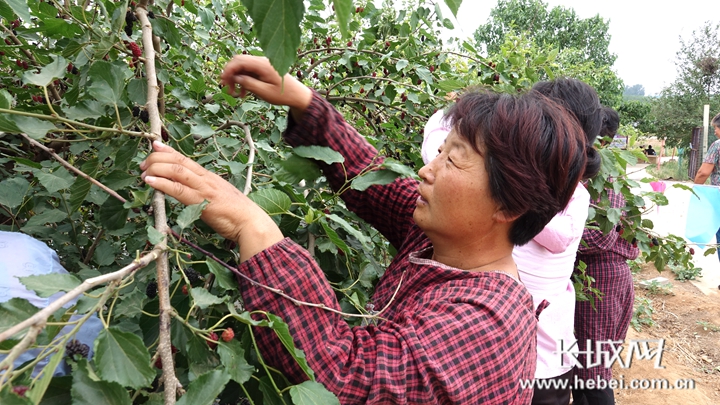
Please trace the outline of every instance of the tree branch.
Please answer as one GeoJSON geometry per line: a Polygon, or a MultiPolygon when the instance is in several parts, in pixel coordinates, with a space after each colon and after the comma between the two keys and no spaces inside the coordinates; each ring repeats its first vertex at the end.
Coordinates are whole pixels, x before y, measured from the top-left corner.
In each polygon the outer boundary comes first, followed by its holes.
{"type": "Polygon", "coordinates": [[[97,180],[76,168],[57,154],[51,149],[23,133],[19,134],[24,137],[30,144],[41,149],[50,155],[70,171],[87,180],[105,191],[112,196],[124,203],[126,200],[113,190],[104,185],[97,180]]]}
{"type": "MultiPolygon", "coordinates": [[[[176,404],[176,396],[183,393],[183,388],[174,371],[175,367],[172,352],[170,323],[173,310],[169,297],[170,268],[167,253],[167,238],[165,238],[156,246],[163,251],[156,260],[159,307],[159,342],[158,349],[163,365],[164,405],[172,405],[176,404]]],[[[162,124],[158,109],[158,85],[155,64],[155,57],[154,37],[151,25],[147,15],[147,9],[148,0],[140,0],[135,12],[142,28],[142,37],[146,76],[148,89],[147,96],[146,110],[149,116],[152,139],[156,141],[161,141],[162,124]]],[[[161,233],[167,235],[170,229],[167,222],[164,193],[155,190],[152,203],[154,211],[155,228],[161,233]]]]}
{"type": "Polygon", "coordinates": [[[159,256],[163,251],[157,247],[147,254],[135,260],[130,264],[117,271],[88,279],[53,302],[26,320],[0,333],[0,342],[5,340],[20,332],[26,328],[35,325],[41,325],[45,323],[48,317],[68,303],[85,292],[99,285],[122,279],[138,269],[145,267],[159,256]]]}

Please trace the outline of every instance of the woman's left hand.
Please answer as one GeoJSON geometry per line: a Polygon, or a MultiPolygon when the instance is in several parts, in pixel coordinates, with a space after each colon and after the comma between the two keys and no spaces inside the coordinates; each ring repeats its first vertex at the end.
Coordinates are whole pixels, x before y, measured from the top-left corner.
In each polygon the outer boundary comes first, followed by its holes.
{"type": "Polygon", "coordinates": [[[156,141],[153,144],[153,152],[139,165],[143,172],[141,177],[148,185],[173,197],[185,205],[199,204],[207,199],[208,203],[200,218],[223,237],[237,242],[240,247],[240,259],[244,260],[282,240],[284,236],[268,215],[234,186],[216,174],[207,170],[192,160],[179,153],[169,146],[156,141]]]}

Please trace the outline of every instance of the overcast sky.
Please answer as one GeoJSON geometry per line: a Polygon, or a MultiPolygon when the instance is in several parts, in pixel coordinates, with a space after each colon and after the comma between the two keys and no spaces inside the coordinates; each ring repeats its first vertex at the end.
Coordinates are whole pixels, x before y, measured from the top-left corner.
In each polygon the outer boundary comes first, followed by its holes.
{"type": "MultiPolygon", "coordinates": [[[[611,38],[609,50],[617,55],[614,69],[627,86],[638,84],[643,85],[647,95],[657,94],[661,89],[673,82],[676,76],[675,57],[680,47],[679,36],[688,41],[692,36],[692,32],[709,20],[720,22],[720,0],[692,0],[670,1],[632,0],[543,0],[550,8],[560,5],[573,9],[582,18],[589,18],[598,14],[606,20],[610,20],[609,31],[611,38]]],[[[462,37],[470,36],[480,24],[487,21],[490,11],[498,2],[494,0],[463,0],[459,12],[455,35],[462,37]]],[[[445,16],[452,16],[448,10],[445,16]]]]}

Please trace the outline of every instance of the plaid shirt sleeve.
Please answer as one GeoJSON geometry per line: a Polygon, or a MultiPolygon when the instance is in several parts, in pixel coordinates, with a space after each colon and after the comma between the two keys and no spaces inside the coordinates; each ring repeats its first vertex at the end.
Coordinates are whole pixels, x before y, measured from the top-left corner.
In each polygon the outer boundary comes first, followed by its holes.
{"type": "MultiPolygon", "coordinates": [[[[296,305],[273,293],[241,280],[240,285],[246,307],[250,310],[264,310],[279,316],[287,323],[297,347],[304,351],[309,365],[316,373],[316,379],[337,396],[343,404],[528,404],[533,391],[523,389],[519,381],[533,379],[535,367],[536,328],[531,297],[522,286],[505,275],[495,273],[479,275],[461,271],[440,269],[423,277],[414,277],[409,270],[396,298],[378,325],[351,328],[340,315],[318,308],[296,305]]],[[[240,270],[259,282],[279,289],[291,296],[339,310],[335,295],[320,269],[306,251],[288,238],[241,264],[240,270]]],[[[264,360],[279,369],[295,384],[307,378],[270,328],[254,328],[254,332],[264,360]]]]}
{"type": "MultiPolygon", "coordinates": [[[[316,92],[313,91],[313,99],[303,116],[301,122],[296,122],[290,115],[288,119],[288,128],[284,135],[285,141],[292,146],[301,146],[316,145],[329,147],[344,156],[344,162],[330,165],[317,161],[333,189],[337,191],[368,169],[377,170],[383,161],[376,150],[356,130],[345,121],[341,114],[316,92]]],[[[392,184],[381,186],[372,186],[362,192],[348,188],[341,196],[345,202],[347,207],[382,233],[398,249],[413,222],[412,217],[417,198],[417,181],[412,179],[397,179],[392,184]]]]}

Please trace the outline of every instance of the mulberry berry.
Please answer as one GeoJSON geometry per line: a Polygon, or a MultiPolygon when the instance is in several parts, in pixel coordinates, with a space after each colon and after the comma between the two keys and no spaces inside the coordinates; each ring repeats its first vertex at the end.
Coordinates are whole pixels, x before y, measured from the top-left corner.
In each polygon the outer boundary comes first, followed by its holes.
{"type": "Polygon", "coordinates": [[[142,122],[147,124],[149,121],[149,113],[146,111],[148,110],[144,110],[140,112],[139,117],[142,122]]]}
{"type": "Polygon", "coordinates": [[[157,296],[158,292],[157,283],[156,281],[152,281],[147,285],[146,290],[146,294],[148,298],[153,299],[157,296]]]}
{"type": "Polygon", "coordinates": [[[21,397],[24,397],[26,392],[28,391],[29,387],[25,386],[16,386],[12,388],[12,392],[21,397]]]}
{"type": "Polygon", "coordinates": [[[203,279],[201,275],[191,267],[189,267],[184,270],[184,272],[189,282],[194,285],[195,284],[203,279]]]}
{"type": "Polygon", "coordinates": [[[137,106],[133,106],[132,109],[132,113],[133,117],[138,117],[140,113],[140,108],[137,106]]]}
{"type": "Polygon", "coordinates": [[[77,355],[81,356],[83,358],[87,358],[89,354],[89,346],[80,342],[80,341],[73,339],[66,344],[66,350],[67,356],[73,358],[77,355]]]}
{"type": "Polygon", "coordinates": [[[235,334],[233,329],[231,328],[226,328],[221,335],[221,338],[224,340],[222,341],[228,342],[232,340],[234,338],[235,334]]]}
{"type": "Polygon", "coordinates": [[[135,42],[131,42],[128,46],[132,52],[133,57],[137,57],[138,59],[141,55],[142,57],[142,52],[139,46],[135,42]]]}
{"type": "Polygon", "coordinates": [[[218,339],[219,339],[217,334],[214,332],[213,332],[208,335],[209,341],[208,340],[207,343],[210,349],[213,350],[216,348],[218,339]]]}

